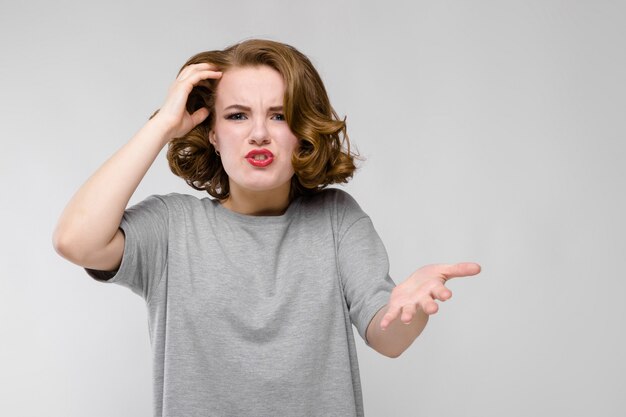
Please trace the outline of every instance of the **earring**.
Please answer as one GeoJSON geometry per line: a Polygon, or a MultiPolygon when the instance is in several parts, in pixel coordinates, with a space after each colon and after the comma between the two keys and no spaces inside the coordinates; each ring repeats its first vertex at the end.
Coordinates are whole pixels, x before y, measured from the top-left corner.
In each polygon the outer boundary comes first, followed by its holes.
{"type": "Polygon", "coordinates": [[[221,156],[218,150],[216,149],[215,148],[215,152],[218,157],[220,157],[221,156]]]}

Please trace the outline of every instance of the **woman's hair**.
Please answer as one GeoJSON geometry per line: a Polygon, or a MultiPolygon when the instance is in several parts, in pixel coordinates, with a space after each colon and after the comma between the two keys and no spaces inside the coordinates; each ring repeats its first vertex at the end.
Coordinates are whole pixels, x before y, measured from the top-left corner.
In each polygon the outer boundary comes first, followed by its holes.
{"type": "MultiPolygon", "coordinates": [[[[231,46],[223,50],[209,51],[196,54],[185,63],[181,70],[190,64],[211,63],[220,71],[225,72],[230,68],[243,67],[269,66],[281,74],[286,85],[283,108],[286,121],[298,140],[298,145],[292,156],[292,163],[295,173],[291,181],[290,200],[300,195],[314,193],[333,183],[345,183],[351,178],[355,170],[354,158],[360,159],[359,154],[351,152],[345,120],[340,120],[332,107],[320,76],[306,56],[291,46],[276,41],[252,39],[231,46]]],[[[203,107],[209,108],[209,116],[183,137],[173,139],[169,144],[167,155],[170,168],[174,174],[182,178],[194,189],[205,190],[214,197],[224,200],[229,194],[228,176],[209,139],[209,133],[215,122],[215,96],[219,80],[207,79],[198,83],[189,95],[186,107],[190,114],[203,107]]]]}

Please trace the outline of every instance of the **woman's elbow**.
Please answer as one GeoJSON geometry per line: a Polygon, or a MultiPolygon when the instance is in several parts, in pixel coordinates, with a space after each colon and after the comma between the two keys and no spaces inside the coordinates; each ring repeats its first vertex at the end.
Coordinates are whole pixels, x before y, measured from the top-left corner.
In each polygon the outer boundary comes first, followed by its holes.
{"type": "Polygon", "coordinates": [[[78,246],[75,239],[68,232],[57,227],[53,233],[52,238],[52,243],[53,247],[57,254],[70,261],[75,263],[80,257],[78,253],[78,246]]]}

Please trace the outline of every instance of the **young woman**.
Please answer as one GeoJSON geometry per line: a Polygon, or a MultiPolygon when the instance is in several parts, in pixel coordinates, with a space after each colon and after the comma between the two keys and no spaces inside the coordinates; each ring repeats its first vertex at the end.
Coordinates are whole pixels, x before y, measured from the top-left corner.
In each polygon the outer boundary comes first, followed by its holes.
{"type": "Polygon", "coordinates": [[[126,286],[146,300],[153,353],[154,416],[363,416],[363,403],[352,324],[368,346],[388,357],[397,358],[423,330],[429,315],[437,311],[435,300],[446,301],[452,293],[443,285],[448,278],[478,274],[478,264],[432,265],[419,269],[397,287],[390,277],[387,253],[370,219],[347,192],[326,186],[347,181],[356,170],[344,123],[331,107],[320,76],[306,57],[291,46],[267,40],[249,40],[220,51],[203,52],[191,58],[182,68],[165,101],[144,127],[81,187],[61,215],[54,237],[54,247],[64,258],[84,267],[94,279],[126,286]],[[127,210],[128,201],[160,150],[167,144],[170,169],[195,189],[207,191],[214,199],[173,193],[151,196],[127,210]]]}

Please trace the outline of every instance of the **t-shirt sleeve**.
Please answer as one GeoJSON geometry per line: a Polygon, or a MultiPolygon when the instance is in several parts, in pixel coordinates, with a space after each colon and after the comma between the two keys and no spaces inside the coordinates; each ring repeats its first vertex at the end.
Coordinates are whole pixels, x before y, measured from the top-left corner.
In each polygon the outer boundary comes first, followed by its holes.
{"type": "Polygon", "coordinates": [[[128,288],[148,301],[156,287],[159,283],[167,267],[168,213],[168,208],[162,197],[153,195],[125,210],[120,226],[125,236],[125,240],[123,256],[119,269],[115,271],[102,271],[85,268],[88,275],[100,282],[119,284],[128,288]]]}
{"type": "Polygon", "coordinates": [[[370,346],[366,337],[367,327],[377,312],[387,304],[392,290],[396,285],[389,275],[389,262],[386,250],[369,217],[363,216],[349,225],[341,237],[338,244],[338,258],[339,270],[350,317],[367,346],[370,346]]]}

